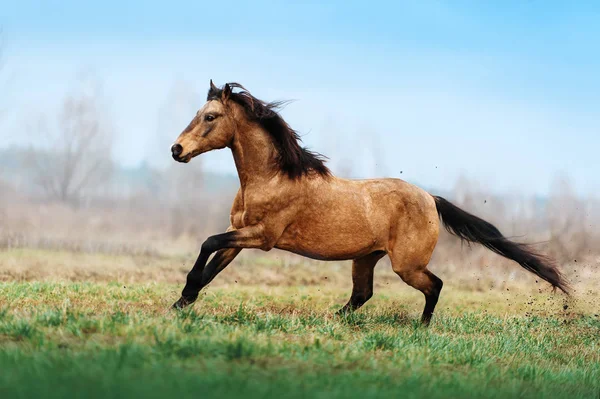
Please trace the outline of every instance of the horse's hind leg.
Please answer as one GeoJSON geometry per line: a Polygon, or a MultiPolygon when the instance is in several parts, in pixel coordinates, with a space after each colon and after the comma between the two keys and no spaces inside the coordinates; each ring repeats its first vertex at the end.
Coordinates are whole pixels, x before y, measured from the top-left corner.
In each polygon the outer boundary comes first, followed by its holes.
{"type": "Polygon", "coordinates": [[[426,266],[418,263],[407,262],[405,257],[403,260],[401,255],[394,256],[393,254],[390,254],[393,269],[402,279],[405,282],[412,287],[417,289],[423,293],[426,301],[421,320],[424,325],[429,325],[440,294],[443,284],[442,280],[429,271],[426,266]]]}
{"type": "Polygon", "coordinates": [[[347,304],[336,313],[338,314],[342,314],[354,311],[364,305],[373,295],[373,282],[374,268],[376,264],[386,253],[382,251],[378,251],[357,259],[353,260],[352,274],[353,286],[351,297],[347,304]]]}

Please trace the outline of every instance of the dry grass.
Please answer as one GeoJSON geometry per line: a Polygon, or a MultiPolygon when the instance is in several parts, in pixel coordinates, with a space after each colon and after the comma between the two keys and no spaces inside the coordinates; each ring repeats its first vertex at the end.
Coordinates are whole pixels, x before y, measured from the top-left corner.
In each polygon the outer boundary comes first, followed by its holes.
{"type": "MultiPolygon", "coordinates": [[[[121,285],[139,284],[167,285],[173,287],[174,293],[168,299],[173,299],[179,291],[195,258],[192,254],[184,257],[159,257],[136,255],[115,255],[80,253],[61,251],[16,249],[0,252],[0,281],[55,281],[115,283],[121,285]]],[[[456,298],[454,304],[449,302],[453,292],[470,292],[469,299],[477,298],[488,306],[499,300],[504,310],[513,310],[518,314],[539,310],[532,303],[525,307],[520,306],[534,301],[530,299],[542,295],[553,299],[543,299],[561,307],[566,303],[569,307],[569,312],[588,312],[595,308],[600,308],[598,297],[599,276],[595,273],[595,267],[580,265],[578,269],[569,269],[575,290],[573,297],[568,298],[561,294],[551,295],[551,288],[515,265],[507,269],[490,267],[469,269],[468,265],[459,269],[453,266],[439,267],[433,269],[446,282],[440,305],[463,307],[476,304],[456,298]]],[[[314,296],[323,291],[338,291],[344,301],[351,290],[351,262],[318,262],[276,251],[266,254],[259,251],[249,251],[241,255],[213,281],[210,289],[225,288],[238,291],[248,287],[263,287],[268,290],[289,287],[309,289],[314,296]]],[[[420,293],[405,285],[391,269],[388,260],[383,260],[376,270],[375,281],[375,295],[384,295],[391,298],[408,295],[420,307],[423,298],[420,293]]]]}

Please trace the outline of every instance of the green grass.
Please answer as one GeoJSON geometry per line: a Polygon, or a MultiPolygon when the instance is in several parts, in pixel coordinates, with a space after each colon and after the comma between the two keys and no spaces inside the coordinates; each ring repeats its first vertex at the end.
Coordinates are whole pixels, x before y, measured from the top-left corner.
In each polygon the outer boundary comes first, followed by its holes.
{"type": "Polygon", "coordinates": [[[177,313],[166,311],[181,287],[162,284],[127,286],[117,283],[27,283],[0,283],[0,398],[57,397],[142,397],[146,398],[181,397],[209,398],[240,397],[332,398],[437,397],[580,397],[597,398],[600,391],[600,318],[592,312],[565,312],[561,304],[542,294],[533,298],[510,297],[513,306],[500,294],[451,290],[442,297],[441,306],[429,330],[417,324],[422,297],[383,291],[358,313],[338,319],[331,315],[346,298],[346,291],[295,287],[278,288],[236,287],[209,289],[192,309],[177,313]]]}

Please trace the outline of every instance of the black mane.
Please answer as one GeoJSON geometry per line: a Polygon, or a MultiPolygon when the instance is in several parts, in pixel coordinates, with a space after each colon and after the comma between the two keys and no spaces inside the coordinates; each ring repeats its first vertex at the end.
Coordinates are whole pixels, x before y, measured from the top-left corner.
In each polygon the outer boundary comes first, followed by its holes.
{"type": "Polygon", "coordinates": [[[324,157],[320,154],[307,150],[300,145],[301,139],[297,132],[291,128],[277,112],[287,102],[281,101],[266,103],[254,97],[241,85],[237,83],[228,83],[222,88],[217,88],[212,85],[208,92],[207,100],[221,100],[224,92],[227,88],[228,94],[228,99],[233,101],[243,107],[249,119],[259,124],[271,135],[278,150],[278,156],[276,161],[280,169],[292,179],[296,179],[313,172],[323,176],[328,176],[332,174],[325,164],[324,157]],[[242,89],[238,92],[230,92],[235,88],[242,89]]]}

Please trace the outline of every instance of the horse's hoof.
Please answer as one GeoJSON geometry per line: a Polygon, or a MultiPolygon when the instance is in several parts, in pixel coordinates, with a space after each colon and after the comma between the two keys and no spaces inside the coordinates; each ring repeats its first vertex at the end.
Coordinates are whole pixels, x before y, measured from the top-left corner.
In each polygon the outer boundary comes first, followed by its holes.
{"type": "Polygon", "coordinates": [[[182,298],[181,298],[171,306],[171,309],[176,310],[181,310],[185,306],[182,302],[182,298]]]}
{"type": "Polygon", "coordinates": [[[189,305],[194,302],[196,298],[186,298],[182,296],[178,301],[173,304],[171,308],[175,310],[181,310],[189,305]]]}

